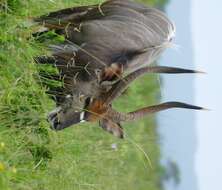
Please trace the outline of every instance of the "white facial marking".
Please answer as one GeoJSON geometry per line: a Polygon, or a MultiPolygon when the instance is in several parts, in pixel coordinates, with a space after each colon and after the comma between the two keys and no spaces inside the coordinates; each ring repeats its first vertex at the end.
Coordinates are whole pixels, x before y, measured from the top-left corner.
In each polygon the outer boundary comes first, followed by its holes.
{"type": "Polygon", "coordinates": [[[84,122],[85,120],[84,121],[85,112],[81,112],[80,115],[80,122],[84,122]]]}

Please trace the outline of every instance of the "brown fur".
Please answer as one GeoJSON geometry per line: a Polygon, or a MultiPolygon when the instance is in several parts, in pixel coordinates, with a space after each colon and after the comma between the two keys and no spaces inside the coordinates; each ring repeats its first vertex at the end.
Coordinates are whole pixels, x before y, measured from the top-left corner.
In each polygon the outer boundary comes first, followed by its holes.
{"type": "Polygon", "coordinates": [[[104,117],[105,117],[105,115],[107,111],[108,108],[107,107],[102,100],[94,100],[86,109],[89,114],[88,115],[87,121],[91,122],[95,122],[98,121],[104,117]]]}

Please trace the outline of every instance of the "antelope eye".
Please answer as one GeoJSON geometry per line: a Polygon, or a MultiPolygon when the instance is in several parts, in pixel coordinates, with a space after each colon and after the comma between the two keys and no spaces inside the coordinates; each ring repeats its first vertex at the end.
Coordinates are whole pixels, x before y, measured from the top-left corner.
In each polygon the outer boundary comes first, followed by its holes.
{"type": "Polygon", "coordinates": [[[90,104],[91,100],[90,96],[89,98],[88,96],[85,102],[85,107],[86,107],[90,104]]]}

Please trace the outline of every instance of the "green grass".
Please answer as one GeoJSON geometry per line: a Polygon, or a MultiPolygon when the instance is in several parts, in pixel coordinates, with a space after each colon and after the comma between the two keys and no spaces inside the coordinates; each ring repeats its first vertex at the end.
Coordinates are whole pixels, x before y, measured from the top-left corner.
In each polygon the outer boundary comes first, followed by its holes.
{"type": "MultiPolygon", "coordinates": [[[[43,46],[30,37],[32,30],[27,27],[27,20],[32,17],[46,13],[54,10],[77,5],[102,2],[98,0],[56,0],[52,1],[46,0],[1,0],[0,3],[0,190],[7,190],[101,190],[133,190],[137,189],[142,190],[157,190],[161,189],[160,181],[161,169],[159,165],[159,147],[157,143],[158,139],[155,128],[156,128],[154,117],[149,117],[141,121],[128,124],[124,124],[124,129],[127,135],[125,140],[120,140],[114,137],[100,129],[97,124],[83,124],[69,128],[58,133],[50,130],[49,125],[46,120],[47,113],[51,110],[55,108],[55,104],[45,93],[46,89],[37,82],[38,76],[37,68],[33,61],[33,56],[39,55],[46,52],[43,46]],[[117,146],[117,150],[110,148],[114,142],[117,146]]],[[[123,111],[133,110],[139,107],[156,103],[158,92],[158,82],[154,76],[145,76],[135,82],[125,94],[115,102],[115,107],[123,111]]],[[[148,1],[152,3],[156,1],[148,1]]]]}

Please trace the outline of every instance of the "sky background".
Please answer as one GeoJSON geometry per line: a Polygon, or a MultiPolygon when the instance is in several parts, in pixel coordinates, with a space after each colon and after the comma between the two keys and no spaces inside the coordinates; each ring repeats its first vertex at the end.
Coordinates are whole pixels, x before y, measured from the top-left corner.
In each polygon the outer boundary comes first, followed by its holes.
{"type": "Polygon", "coordinates": [[[222,117],[222,73],[221,75],[222,68],[222,63],[221,58],[222,50],[221,46],[222,42],[222,0],[193,0],[192,3],[191,16],[194,50],[194,59],[195,67],[205,71],[208,73],[206,77],[198,77],[195,81],[196,96],[195,97],[195,103],[199,105],[205,105],[211,109],[211,112],[197,113],[197,126],[198,148],[196,154],[195,167],[198,177],[199,190],[222,189],[222,183],[221,185],[222,175],[221,173],[222,169],[222,125],[220,117],[222,117]]]}
{"type": "Polygon", "coordinates": [[[222,179],[222,152],[220,147],[222,146],[222,125],[220,121],[222,103],[222,72],[221,56],[222,30],[222,1],[218,0],[171,0],[166,10],[170,18],[174,21],[177,28],[177,34],[174,42],[179,46],[169,50],[168,49],[161,60],[162,65],[176,66],[206,71],[207,75],[200,75],[192,76],[188,75],[182,76],[161,76],[164,86],[162,89],[162,101],[177,100],[203,106],[212,110],[210,111],[170,110],[159,114],[160,131],[163,156],[165,160],[169,159],[178,163],[181,174],[181,182],[177,187],[170,182],[166,185],[166,189],[173,190],[201,190],[222,189],[221,181],[222,179]]]}

